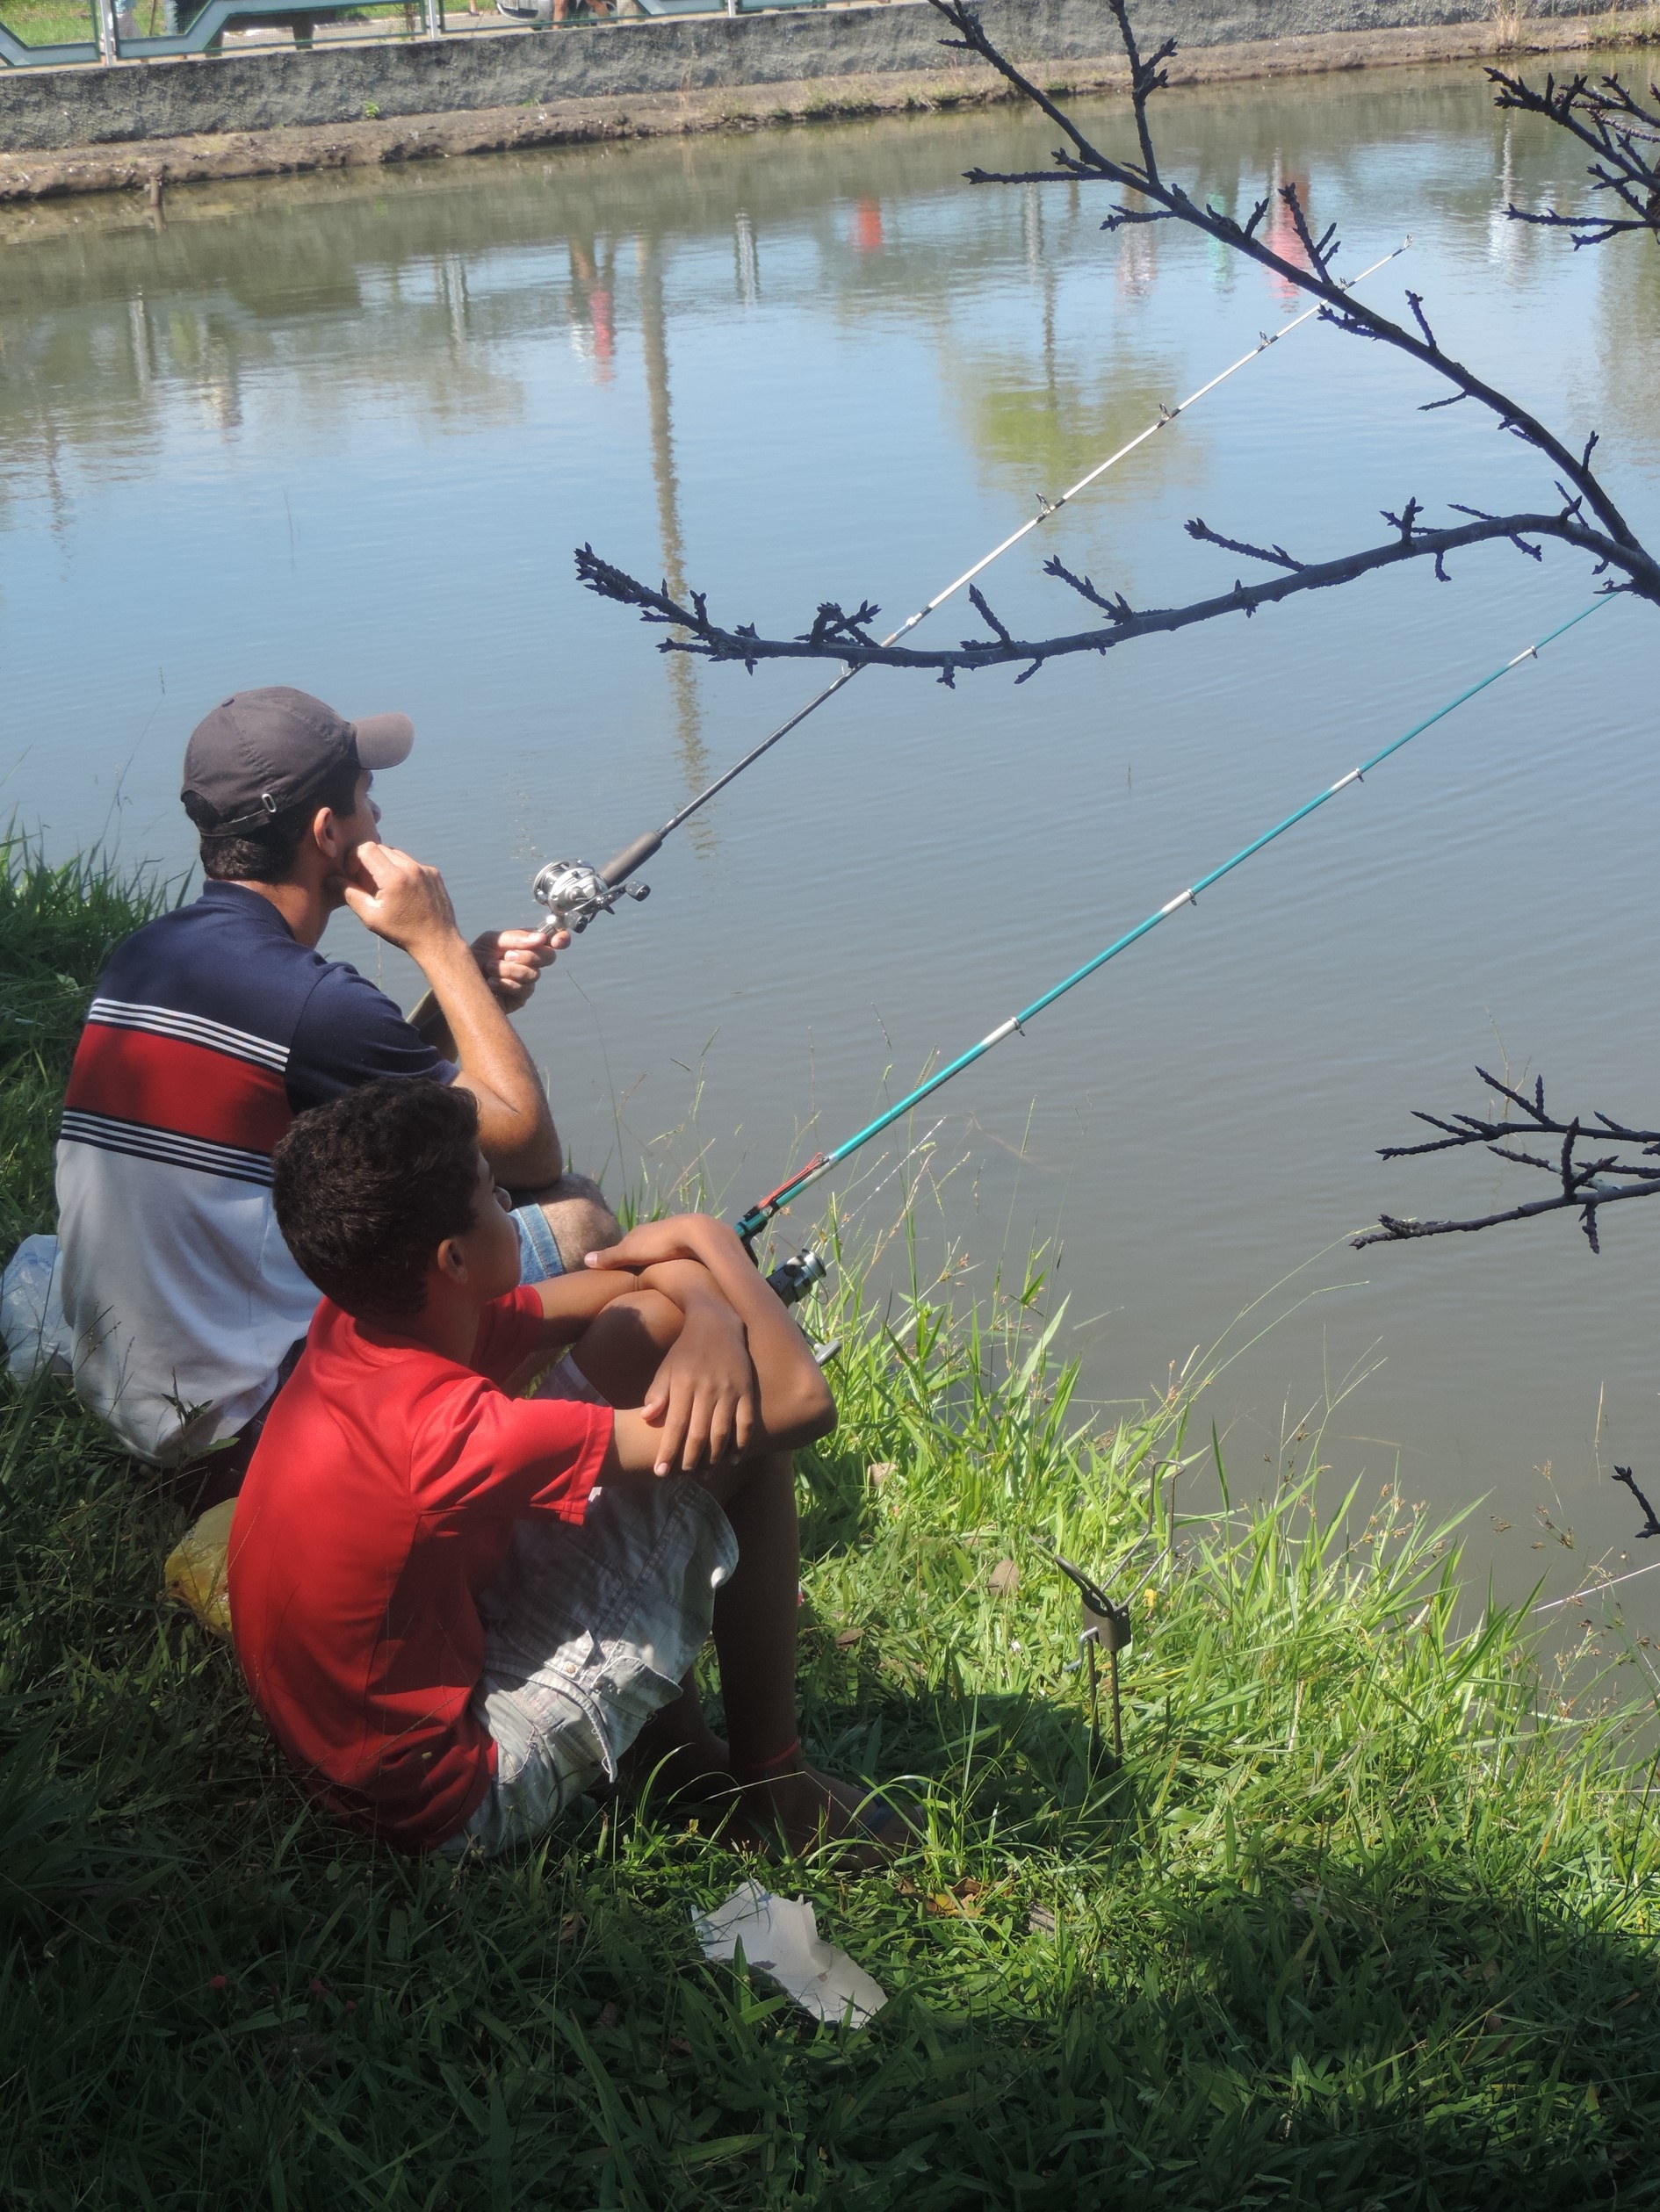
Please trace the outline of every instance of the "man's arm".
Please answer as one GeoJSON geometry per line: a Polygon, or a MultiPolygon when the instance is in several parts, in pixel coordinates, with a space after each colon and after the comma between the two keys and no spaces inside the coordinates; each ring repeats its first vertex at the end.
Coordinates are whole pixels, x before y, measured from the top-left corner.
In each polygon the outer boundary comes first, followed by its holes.
{"type": "Polygon", "coordinates": [[[456,1084],[473,1094],[479,1107],[480,1146],[502,1182],[523,1188],[556,1181],[564,1165],[557,1132],[535,1066],[457,927],[453,909],[438,872],[394,848],[370,842],[358,847],[354,856],[356,879],[346,885],[346,901],[369,930],[407,952],[425,974],[452,1043],[459,1069],[456,1084]]]}
{"type": "MultiPolygon", "coordinates": [[[[542,969],[552,964],[558,953],[568,947],[572,939],[563,930],[550,937],[540,930],[510,929],[486,933],[472,941],[470,952],[496,1000],[509,1015],[521,1011],[532,994],[542,969]]],[[[435,996],[429,990],[408,1013],[408,1023],[444,1057],[456,1057],[455,1041],[435,996]]]]}

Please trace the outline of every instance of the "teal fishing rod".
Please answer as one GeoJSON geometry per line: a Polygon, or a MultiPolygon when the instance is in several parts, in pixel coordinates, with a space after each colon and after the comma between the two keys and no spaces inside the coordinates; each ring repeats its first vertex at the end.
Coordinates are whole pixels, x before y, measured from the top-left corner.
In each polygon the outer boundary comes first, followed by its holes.
{"type": "MultiPolygon", "coordinates": [[[[753,1254],[754,1241],[775,1217],[797,1198],[898,1120],[1184,907],[1196,904],[1198,897],[1411,743],[1520,666],[1541,653],[1620,594],[1609,590],[1462,691],[1238,850],[965,1050],[834,1149],[816,1154],[805,1166],[748,1209],[734,1225],[753,1254]]],[[[827,1255],[811,1248],[780,1263],[767,1279],[785,1303],[794,1303],[827,1272],[827,1255]]]]}

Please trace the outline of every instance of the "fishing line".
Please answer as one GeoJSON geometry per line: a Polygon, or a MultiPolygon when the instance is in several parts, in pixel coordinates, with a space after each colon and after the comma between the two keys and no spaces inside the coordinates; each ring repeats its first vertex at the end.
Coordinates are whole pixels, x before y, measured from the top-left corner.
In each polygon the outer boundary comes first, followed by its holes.
{"type": "MultiPolygon", "coordinates": [[[[827,1275],[830,1262],[828,1252],[813,1249],[781,1261],[768,1278],[772,1286],[785,1304],[795,1304],[827,1275]]],[[[885,1176],[847,1212],[837,1216],[837,1235],[844,1231],[919,1153],[925,1154],[924,1170],[931,1156],[934,1138],[946,1120],[943,1116],[905,1153],[885,1176]]],[[[814,1355],[822,1365],[841,1350],[840,1338],[818,1347],[814,1355]]],[[[905,1211],[908,1212],[916,1193],[908,1193],[905,1211]]],[[[877,1172],[884,1164],[880,1159],[870,1172],[877,1172]]]]}
{"type": "MultiPolygon", "coordinates": [[[[1618,594],[1606,593],[1441,706],[1209,871],[961,1054],[834,1149],[819,1154],[746,1213],[734,1226],[747,1245],[785,1206],[871,1140],[1079,984],[1181,909],[1196,904],[1199,895],[1244,864],[1413,740],[1525,662],[1532,659],[1618,594]]],[[[824,1273],[823,1256],[809,1252],[784,1263],[768,1278],[788,1302],[824,1273]]]]}
{"type": "Polygon", "coordinates": [[[947,1117],[942,1115],[932,1126],[900,1158],[875,1185],[847,1210],[837,1212],[837,1229],[844,1229],[850,1225],[919,1154],[930,1148],[938,1131],[944,1127],[947,1117]]]}
{"type": "MultiPolygon", "coordinates": [[[[634,839],[598,870],[581,861],[552,861],[538,871],[531,885],[532,897],[549,911],[542,933],[549,937],[562,929],[579,934],[598,913],[612,911],[623,896],[639,902],[649,895],[649,885],[629,882],[634,871],[660,849],[666,839],[738,777],[854,680],[867,664],[848,664],[834,680],[672,815],[661,826],[634,839]]],[[[1260,333],[1258,343],[1172,408],[1160,405],[1159,414],[1142,431],[1052,500],[1037,494],[1038,511],[942,589],[879,643],[884,647],[893,645],[974,581],[1014,546],[1047,522],[1111,470],[1262,354],[1326,310],[1315,305],[1270,333],[1260,333]]],[[[1411,237],[1340,286],[1350,292],[1406,251],[1411,237]]]]}
{"type": "Polygon", "coordinates": [[[1538,1604],[1530,1609],[1534,1615],[1562,1609],[1583,1601],[1622,1583],[1660,1570],[1660,1561],[1627,1573],[1585,1587],[1564,1597],[1538,1604]]]}

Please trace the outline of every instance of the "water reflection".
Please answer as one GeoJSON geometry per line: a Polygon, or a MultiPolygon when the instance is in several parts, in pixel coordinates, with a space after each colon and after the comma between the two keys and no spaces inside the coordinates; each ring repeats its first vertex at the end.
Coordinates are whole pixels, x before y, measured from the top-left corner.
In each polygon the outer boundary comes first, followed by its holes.
{"type": "MultiPolygon", "coordinates": [[[[664,576],[674,596],[683,600],[687,589],[675,462],[668,348],[660,267],[657,247],[651,239],[635,239],[642,349],[648,394],[652,464],[664,576]]],[[[664,656],[675,706],[679,753],[687,797],[711,781],[711,760],[703,741],[695,664],[683,654],[664,656]]],[[[714,849],[716,832],[708,815],[696,818],[689,832],[696,847],[707,854],[714,849]]]]}
{"type": "Polygon", "coordinates": [[[572,236],[568,248],[571,274],[570,328],[573,346],[579,357],[592,362],[596,383],[608,384],[612,380],[616,349],[615,308],[615,245],[609,241],[596,248],[593,238],[572,236]]]}
{"type": "MultiPolygon", "coordinates": [[[[1603,431],[1615,433],[1620,444],[1652,458],[1660,458],[1660,251],[1638,251],[1635,269],[1618,270],[1599,262],[1597,339],[1603,431]]],[[[1641,249],[1645,241],[1630,241],[1641,249]]]]}
{"type": "MultiPolygon", "coordinates": [[[[829,294],[841,312],[868,318],[900,299],[909,313],[971,324],[975,297],[1018,256],[1033,264],[1102,260],[1098,210],[1069,185],[1021,193],[956,191],[937,137],[924,132],[884,140],[881,194],[870,191],[869,155],[844,136],[814,135],[809,158],[787,162],[758,216],[738,152],[702,146],[695,169],[659,187],[644,149],[545,159],[502,157],[458,188],[453,176],[406,171],[395,186],[355,176],[178,191],[160,234],[135,210],[49,205],[0,217],[0,302],[8,321],[0,407],[9,475],[16,479],[18,441],[49,407],[65,435],[103,449],[108,465],[125,465],[153,383],[229,380],[218,412],[235,416],[240,381],[269,367],[315,362],[322,328],[337,346],[336,405],[361,376],[422,386],[440,331],[458,351],[562,326],[600,379],[610,380],[627,323],[648,311],[618,254],[638,240],[664,263],[696,257],[698,297],[677,302],[677,311],[720,313],[758,304],[762,227],[792,241],[771,273],[769,304],[829,294]],[[728,241],[730,281],[717,285],[699,249],[718,236],[728,241]],[[168,302],[160,328],[130,322],[135,297],[168,302]],[[549,284],[544,249],[567,262],[567,283],[549,284]]],[[[1345,109],[1346,139],[1288,162],[1284,144],[1308,133],[1282,90],[1254,89],[1249,103],[1195,97],[1172,112],[1172,162],[1196,169],[1204,191],[1231,210],[1294,180],[1317,213],[1324,199],[1365,195],[1382,224],[1393,213],[1366,175],[1378,155],[1397,151],[1406,123],[1422,159],[1412,185],[1453,214],[1478,211],[1496,256],[1514,262],[1539,250],[1533,233],[1489,220],[1506,198],[1536,198],[1563,182],[1548,140],[1493,122],[1489,147],[1424,133],[1425,97],[1385,84],[1345,109]]],[[[1000,112],[952,127],[992,164],[1032,158],[1033,127],[1000,112]]],[[[1156,283],[1163,232],[1156,226],[1130,230],[1110,256],[1115,284],[1132,299],[1156,283]]],[[[1278,203],[1268,217],[1281,250],[1296,243],[1278,203]]],[[[478,393],[451,392],[434,407],[473,405],[478,393]]]]}
{"type": "MultiPolygon", "coordinates": [[[[177,755],[198,704],[243,681],[300,681],[349,706],[408,703],[422,731],[388,827],[441,861],[474,926],[519,917],[531,856],[605,857],[799,705],[821,673],[703,671],[571,586],[568,549],[581,539],[738,613],[801,629],[822,593],[881,597],[895,617],[1285,315],[1261,272],[1156,225],[1103,238],[1106,200],[1071,184],[971,191],[962,169],[1043,167],[1050,133],[1003,112],[910,124],[580,151],[175,192],[162,228],[129,204],[61,203],[0,215],[0,638],[7,666],[7,794],[61,851],[100,833],[119,770],[132,849],[182,865],[177,755]]],[[[588,933],[526,1022],[581,1164],[618,1172],[618,1129],[677,1127],[698,1070],[713,1183],[740,1200],[775,1182],[810,1115],[832,1136],[1238,843],[1577,603],[1585,579],[1553,554],[1539,572],[1496,554],[1457,578],[1375,580],[1325,604],[956,693],[873,676],[834,704],[654,863],[652,905],[588,933]]],[[[1091,1390],[1130,1395],[1380,1203],[1418,1203],[1368,1156],[1492,1048],[1490,1021],[1563,1082],[1629,1101],[1660,1085],[1660,1043],[1636,1022],[1611,1032],[1598,975],[1654,935],[1652,686],[1617,611],[1591,666],[1530,671],[1376,789],[1156,938],[962,1091],[951,1223],[978,1260],[1052,1229],[1091,1390]],[[1617,836],[1596,792],[1621,790],[1617,836]]],[[[1608,478],[1639,516],[1660,509],[1660,259],[1643,250],[1583,256],[1498,219],[1504,202],[1574,201],[1577,164],[1562,145],[1495,114],[1474,69],[1184,92],[1166,108],[1170,167],[1238,216],[1289,179],[1356,268],[1415,232],[1411,272],[1447,342],[1558,421],[1605,431],[1608,478]]],[[[1288,1376],[1319,1389],[1382,1339],[1391,1362],[1329,1456],[1376,1481],[1404,1454],[1445,1503],[1501,1485],[1519,1527],[1544,1461],[1591,1476],[1575,1423],[1604,1381],[1622,1460],[1660,1454],[1641,1236],[1628,1233],[1591,1272],[1573,1244],[1326,1263],[1351,1302],[1234,1372],[1218,1416],[1271,1458],[1288,1376]]],[[[1312,323],[1067,512],[1052,548],[1101,584],[1188,597],[1235,573],[1180,532],[1187,514],[1310,554],[1336,549],[1406,493],[1492,504],[1521,484],[1527,459],[1370,349],[1312,323]]],[[[1000,616],[1048,625],[1071,601],[1039,573],[1048,537],[1012,554],[990,587],[1000,616]]]]}

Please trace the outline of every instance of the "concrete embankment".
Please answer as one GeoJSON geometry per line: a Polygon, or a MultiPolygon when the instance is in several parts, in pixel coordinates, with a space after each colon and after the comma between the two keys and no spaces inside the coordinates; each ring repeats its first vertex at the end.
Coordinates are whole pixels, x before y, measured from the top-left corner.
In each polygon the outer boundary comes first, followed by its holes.
{"type": "MultiPolygon", "coordinates": [[[[924,0],[743,16],[643,20],[550,31],[475,32],[438,40],[378,39],[176,61],[0,74],[0,201],[175,184],[198,180],[377,164],[512,148],[680,133],[970,104],[1007,96],[1002,79],[942,44],[945,25],[924,0]]],[[[1545,0],[1495,10],[1496,0],[1147,0],[1136,19],[1145,47],[1171,35],[1180,42],[1171,81],[1193,83],[1582,47],[1657,27],[1654,0],[1620,0],[1593,18],[1545,0]]],[[[1046,86],[1077,93],[1122,88],[1125,73],[1100,0],[985,0],[986,25],[1007,52],[1046,86]]]]}

